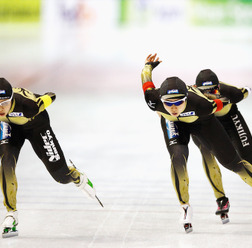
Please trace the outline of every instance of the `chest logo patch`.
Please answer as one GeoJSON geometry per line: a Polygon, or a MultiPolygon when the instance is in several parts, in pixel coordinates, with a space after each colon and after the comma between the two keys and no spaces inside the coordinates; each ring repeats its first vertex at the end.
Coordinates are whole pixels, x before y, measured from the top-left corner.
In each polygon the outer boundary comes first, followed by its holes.
{"type": "Polygon", "coordinates": [[[195,116],[195,111],[191,111],[189,112],[181,113],[180,116],[183,117],[191,116],[195,116]]]}
{"type": "Polygon", "coordinates": [[[9,114],[7,114],[11,117],[20,117],[24,116],[22,112],[12,112],[9,114]]]}

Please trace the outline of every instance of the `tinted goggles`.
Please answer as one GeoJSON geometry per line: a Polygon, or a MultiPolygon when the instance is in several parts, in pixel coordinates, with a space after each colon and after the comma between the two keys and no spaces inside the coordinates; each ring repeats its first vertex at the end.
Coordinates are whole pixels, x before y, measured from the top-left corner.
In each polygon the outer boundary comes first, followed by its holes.
{"type": "Polygon", "coordinates": [[[184,103],[187,97],[185,97],[179,100],[175,101],[164,100],[162,98],[161,100],[166,106],[171,107],[172,105],[179,106],[184,103]]]}
{"type": "Polygon", "coordinates": [[[6,107],[4,106],[6,106],[10,103],[12,99],[7,99],[9,100],[6,100],[2,102],[0,102],[0,106],[6,107]]]}
{"type": "Polygon", "coordinates": [[[13,93],[11,96],[12,97],[8,99],[1,102],[0,101],[0,106],[1,106],[5,107],[6,106],[10,103],[13,97],[13,93]]]}
{"type": "Polygon", "coordinates": [[[218,86],[214,86],[214,87],[203,89],[202,90],[199,86],[198,88],[199,88],[201,92],[206,93],[215,94],[219,93],[219,87],[218,86]]]}

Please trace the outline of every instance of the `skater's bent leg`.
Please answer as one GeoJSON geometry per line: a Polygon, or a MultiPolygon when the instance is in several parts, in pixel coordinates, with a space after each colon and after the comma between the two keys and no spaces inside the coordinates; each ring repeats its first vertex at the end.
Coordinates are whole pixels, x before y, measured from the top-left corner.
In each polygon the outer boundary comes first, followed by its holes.
{"type": "Polygon", "coordinates": [[[188,190],[189,182],[186,163],[187,165],[188,151],[188,146],[190,135],[183,127],[181,123],[177,123],[171,122],[167,120],[163,117],[161,117],[161,125],[164,136],[165,142],[166,142],[166,146],[169,152],[171,161],[171,175],[174,188],[177,194],[177,196],[181,205],[189,204],[189,194],[188,190]]]}
{"type": "Polygon", "coordinates": [[[227,164],[223,164],[223,166],[230,170],[231,170],[236,173],[240,176],[242,180],[251,186],[252,186],[252,166],[248,161],[241,159],[237,154],[237,156],[231,163],[227,164]]]}
{"type": "Polygon", "coordinates": [[[175,145],[170,147],[169,148],[170,155],[171,161],[171,174],[173,185],[180,203],[181,205],[188,204],[189,204],[189,179],[186,166],[188,154],[188,147],[185,145],[175,145]]]}
{"type": "Polygon", "coordinates": [[[247,161],[242,159],[238,154],[231,141],[224,128],[216,118],[212,118],[207,122],[206,122],[204,127],[201,131],[200,135],[198,135],[201,143],[202,142],[203,145],[206,139],[210,146],[211,150],[220,163],[226,168],[236,173],[248,184],[252,187],[252,165],[247,161]]]}
{"type": "MultiPolygon", "coordinates": [[[[49,157],[47,153],[42,153],[38,152],[42,148],[36,145],[38,144],[33,144],[34,149],[37,154],[41,159],[45,165],[48,171],[54,179],[56,181],[63,184],[67,184],[73,182],[78,188],[84,192],[91,198],[95,198],[96,196],[96,191],[92,183],[91,182],[84,173],[81,173],[73,164],[70,166],[67,165],[65,158],[60,146],[59,145],[57,140],[54,135],[52,136],[53,132],[51,130],[50,135],[55,138],[53,138],[54,143],[56,151],[55,149],[54,152],[56,153],[50,156],[49,157]]],[[[47,134],[48,132],[50,130],[47,130],[47,134]]]]}
{"type": "Polygon", "coordinates": [[[85,174],[78,171],[74,165],[70,166],[67,165],[63,152],[55,135],[50,125],[49,118],[47,112],[43,111],[36,119],[38,123],[37,127],[29,131],[31,132],[27,138],[31,143],[32,146],[38,157],[42,160],[48,171],[54,179],[56,181],[63,184],[67,184],[73,182],[78,188],[82,190],[94,199],[96,193],[92,183],[90,181],[85,174]]]}
{"type": "Polygon", "coordinates": [[[20,130],[16,127],[12,127],[7,123],[1,122],[1,129],[0,156],[1,160],[0,169],[0,182],[4,200],[3,202],[8,212],[12,211],[16,211],[16,204],[17,186],[18,188],[17,180],[15,172],[17,162],[20,150],[24,142],[22,135],[20,134],[20,130]],[[3,126],[6,128],[2,128],[3,126]]]}
{"type": "MultiPolygon", "coordinates": [[[[73,182],[77,184],[80,182],[80,172],[76,168],[68,167],[63,152],[55,135],[49,124],[47,126],[33,130],[33,135],[29,139],[33,148],[37,155],[44,163],[48,171],[54,179],[56,181],[63,184],[67,184],[73,182]]],[[[44,116],[40,117],[41,118],[44,116]]]]}
{"type": "Polygon", "coordinates": [[[216,199],[223,197],[225,194],[222,181],[222,177],[220,169],[215,158],[213,154],[211,154],[207,149],[207,153],[202,153],[203,167],[209,181],[211,185],[214,192],[216,199]]]}
{"type": "Polygon", "coordinates": [[[228,134],[232,141],[238,153],[242,158],[250,163],[252,163],[252,136],[248,126],[245,120],[242,115],[238,110],[236,105],[233,105],[228,115],[218,118],[222,122],[225,124],[225,129],[227,130],[228,134]]]}
{"type": "Polygon", "coordinates": [[[218,199],[225,196],[225,194],[222,181],[222,177],[220,169],[214,156],[209,150],[209,149],[202,145],[198,139],[193,135],[192,134],[192,138],[194,142],[198,147],[200,150],[202,157],[202,161],[204,170],[207,177],[214,192],[216,199],[218,199]]]}
{"type": "Polygon", "coordinates": [[[47,164],[47,162],[44,162],[48,171],[54,179],[56,181],[59,183],[63,184],[67,184],[73,182],[77,185],[80,181],[80,174],[81,174],[76,168],[68,167],[65,160],[65,162],[62,162],[57,169],[53,169],[53,171],[47,164]]]}
{"type": "Polygon", "coordinates": [[[4,205],[9,213],[10,210],[11,211],[16,211],[16,203],[17,185],[17,181],[15,172],[16,162],[16,161],[13,155],[9,155],[5,154],[7,155],[2,155],[1,159],[0,178],[1,188],[3,193],[4,201],[4,205]]]}
{"type": "Polygon", "coordinates": [[[240,160],[239,165],[241,165],[241,169],[236,173],[242,178],[242,180],[245,182],[251,186],[252,186],[252,165],[248,162],[245,160],[240,160]]]}

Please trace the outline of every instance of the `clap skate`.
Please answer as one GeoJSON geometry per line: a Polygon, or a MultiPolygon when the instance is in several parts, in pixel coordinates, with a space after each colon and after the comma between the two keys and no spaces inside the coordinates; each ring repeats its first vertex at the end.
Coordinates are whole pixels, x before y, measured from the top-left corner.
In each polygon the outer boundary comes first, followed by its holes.
{"type": "Polygon", "coordinates": [[[17,231],[16,227],[18,224],[18,215],[17,211],[11,211],[7,213],[4,220],[2,224],[2,231],[3,229],[2,236],[3,238],[7,238],[11,237],[18,236],[18,229],[17,231]]]}
{"type": "Polygon", "coordinates": [[[193,213],[192,211],[192,207],[186,204],[185,205],[181,205],[182,209],[181,210],[181,217],[180,221],[182,222],[186,233],[189,233],[193,231],[192,224],[191,225],[192,221],[192,217],[193,213]]]}
{"type": "Polygon", "coordinates": [[[229,199],[228,198],[224,196],[224,197],[219,198],[216,200],[218,207],[215,214],[218,215],[220,215],[221,220],[223,224],[225,224],[229,222],[230,221],[229,218],[228,214],[230,206],[229,201],[229,199]]]}
{"type": "Polygon", "coordinates": [[[75,185],[86,194],[89,198],[93,199],[97,199],[97,200],[102,207],[104,207],[100,200],[99,199],[96,195],[96,191],[91,181],[87,178],[86,174],[78,171],[74,165],[70,159],[70,161],[72,165],[73,166],[69,166],[70,173],[73,178],[76,178],[78,182],[75,182],[75,185]]]}

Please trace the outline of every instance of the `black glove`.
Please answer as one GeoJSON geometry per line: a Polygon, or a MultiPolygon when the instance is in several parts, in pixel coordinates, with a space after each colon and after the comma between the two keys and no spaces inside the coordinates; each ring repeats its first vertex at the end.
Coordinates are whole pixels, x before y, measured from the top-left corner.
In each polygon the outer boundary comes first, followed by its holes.
{"type": "Polygon", "coordinates": [[[248,94],[249,96],[251,92],[251,88],[246,86],[244,88],[247,90],[248,94]]]}
{"type": "Polygon", "coordinates": [[[151,65],[152,66],[152,70],[153,69],[161,63],[158,61],[154,62],[147,62],[146,65],[151,65]]]}
{"type": "Polygon", "coordinates": [[[48,92],[44,94],[47,95],[51,97],[52,101],[53,102],[54,102],[56,98],[56,94],[52,92],[48,92]]]}

